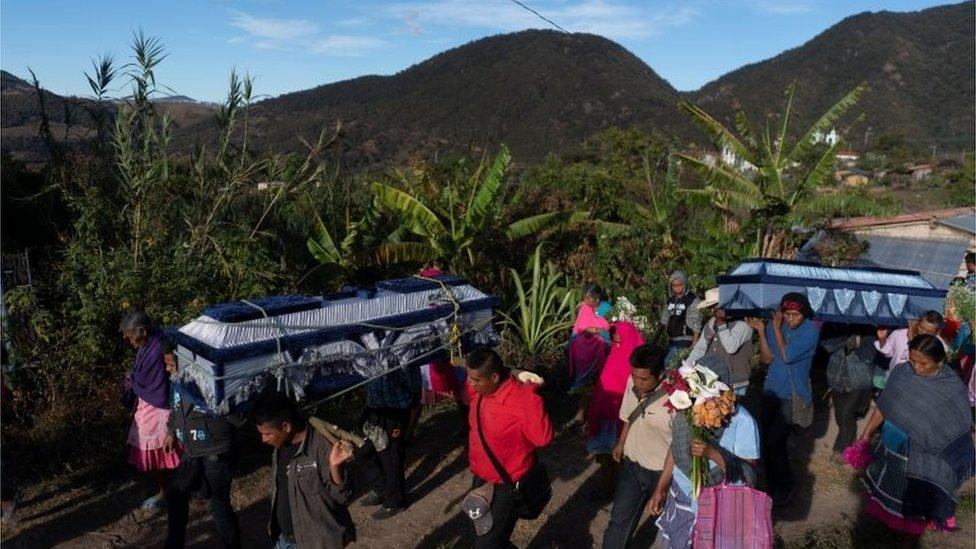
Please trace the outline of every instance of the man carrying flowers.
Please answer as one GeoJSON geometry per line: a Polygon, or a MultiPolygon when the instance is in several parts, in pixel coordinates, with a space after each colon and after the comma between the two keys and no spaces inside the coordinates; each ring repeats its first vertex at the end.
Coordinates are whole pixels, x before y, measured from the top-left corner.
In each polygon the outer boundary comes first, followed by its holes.
{"type": "Polygon", "coordinates": [[[665,385],[670,394],[668,402],[676,413],[672,428],[672,443],[660,478],[648,505],[649,511],[658,517],[657,524],[665,547],[675,549],[691,548],[698,507],[697,498],[702,487],[723,483],[753,486],[756,478],[754,466],[759,456],[759,435],[756,423],[744,408],[736,405],[735,396],[730,387],[730,372],[724,361],[706,358],[695,365],[685,365],[671,374],[665,385]]]}

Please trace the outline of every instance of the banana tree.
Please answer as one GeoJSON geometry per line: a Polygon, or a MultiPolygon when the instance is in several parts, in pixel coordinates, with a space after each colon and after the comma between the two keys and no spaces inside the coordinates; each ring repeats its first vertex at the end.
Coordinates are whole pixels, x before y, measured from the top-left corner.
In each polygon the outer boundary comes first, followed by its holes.
{"type": "Polygon", "coordinates": [[[850,91],[822,115],[795,141],[791,140],[789,126],[793,108],[794,86],[787,87],[785,107],[777,129],[767,124],[760,135],[756,133],[741,107],[735,106],[735,133],[697,105],[683,101],[679,106],[709,137],[717,148],[730,151],[744,162],[738,165],[707,161],[703,156],[681,153],[676,155],[701,174],[706,183],[703,189],[686,189],[681,192],[696,194],[707,200],[727,218],[744,214],[741,225],[751,224],[755,232],[752,254],[766,257],[790,254],[789,246],[784,244],[791,226],[804,224],[833,215],[840,210],[861,215],[880,213],[881,208],[866,196],[835,194],[818,194],[818,188],[828,182],[834,167],[839,141],[825,150],[811,165],[803,161],[816,144],[816,135],[830,129],[851,108],[857,103],[866,88],[863,84],[850,91]]]}
{"type": "Polygon", "coordinates": [[[397,218],[405,232],[420,240],[390,239],[381,243],[373,250],[372,260],[382,264],[439,260],[449,268],[456,269],[463,260],[470,266],[476,266],[478,245],[489,245],[495,231],[503,233],[505,238],[515,240],[551,229],[572,224],[588,219],[590,213],[578,211],[561,211],[539,214],[503,224],[501,217],[503,202],[504,181],[512,158],[504,144],[466,201],[460,202],[453,193],[449,193],[446,211],[438,211],[420,198],[400,189],[380,183],[373,183],[372,188],[375,204],[379,210],[397,218]]]}
{"type": "Polygon", "coordinates": [[[649,190],[650,207],[634,202],[620,204],[619,213],[630,225],[641,225],[652,228],[655,233],[660,235],[664,246],[669,247],[674,245],[673,229],[675,225],[674,215],[678,204],[677,190],[680,171],[679,161],[675,155],[669,155],[667,161],[667,170],[663,180],[655,182],[653,177],[649,159],[645,156],[643,160],[644,174],[649,190]]]}

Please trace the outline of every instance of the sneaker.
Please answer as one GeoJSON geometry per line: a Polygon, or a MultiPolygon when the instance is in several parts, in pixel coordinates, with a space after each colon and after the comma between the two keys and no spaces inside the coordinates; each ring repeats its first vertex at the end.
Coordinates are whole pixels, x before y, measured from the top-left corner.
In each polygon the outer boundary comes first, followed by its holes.
{"type": "Polygon", "coordinates": [[[382,495],[375,491],[370,491],[370,493],[363,497],[359,504],[365,507],[371,507],[380,505],[384,503],[385,499],[382,495]]]}
{"type": "Polygon", "coordinates": [[[394,516],[404,510],[404,507],[400,506],[395,506],[391,507],[385,505],[371,515],[374,520],[384,520],[394,516]]]}

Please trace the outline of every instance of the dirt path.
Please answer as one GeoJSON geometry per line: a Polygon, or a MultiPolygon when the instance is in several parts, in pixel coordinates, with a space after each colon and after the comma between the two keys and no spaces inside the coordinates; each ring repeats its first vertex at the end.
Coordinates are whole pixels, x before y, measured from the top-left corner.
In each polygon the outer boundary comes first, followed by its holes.
{"type": "MultiPolygon", "coordinates": [[[[4,548],[159,547],[165,536],[166,514],[136,509],[150,490],[145,480],[93,481],[78,475],[29,487],[17,523],[1,528],[4,548]]],[[[370,512],[356,503],[350,508],[360,533],[355,548],[469,547],[472,532],[466,518],[457,512],[457,503],[471,483],[454,408],[444,406],[428,414],[418,430],[415,446],[408,449],[407,481],[413,503],[407,511],[385,521],[372,521],[370,512]]],[[[836,432],[826,408],[820,408],[813,428],[793,446],[790,455],[811,457],[795,462],[800,490],[791,506],[775,513],[777,535],[784,547],[886,547],[893,541],[888,533],[874,522],[859,519],[862,492],[851,470],[829,463],[830,445],[836,432]]],[[[519,523],[512,540],[520,547],[598,547],[609,516],[610,502],[593,497],[599,486],[596,464],[585,455],[584,438],[563,428],[543,455],[554,481],[554,496],[545,513],[535,521],[519,523]]],[[[269,501],[268,452],[251,440],[243,455],[240,478],[235,481],[233,503],[239,512],[246,547],[269,547],[266,528],[269,501]]],[[[923,547],[954,548],[973,547],[974,525],[972,498],[959,510],[961,531],[955,535],[929,534],[923,538],[923,547]]],[[[214,544],[205,502],[194,502],[188,539],[189,547],[210,547],[214,544]]],[[[636,547],[650,547],[656,535],[651,521],[645,519],[638,531],[636,547]]],[[[572,408],[564,403],[557,405],[553,415],[558,425],[563,425],[572,408]]]]}

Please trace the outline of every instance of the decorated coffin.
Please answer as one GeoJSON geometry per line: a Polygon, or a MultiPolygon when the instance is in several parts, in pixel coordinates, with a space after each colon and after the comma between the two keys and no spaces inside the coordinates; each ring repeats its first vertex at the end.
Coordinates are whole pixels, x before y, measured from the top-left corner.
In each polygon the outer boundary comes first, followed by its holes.
{"type": "Polygon", "coordinates": [[[181,395],[216,413],[224,413],[254,397],[267,387],[275,386],[299,397],[332,392],[378,376],[393,368],[447,358],[453,341],[459,340],[462,350],[478,345],[497,345],[497,334],[492,325],[493,309],[500,305],[498,298],[484,293],[460,278],[444,275],[432,279],[406,278],[380,282],[371,290],[348,289],[323,297],[279,296],[209,306],[200,317],[170,333],[180,359],[180,370],[174,384],[181,395]]]}
{"type": "Polygon", "coordinates": [[[719,288],[719,305],[735,316],[759,316],[763,311],[777,308],[783,295],[792,291],[807,295],[817,319],[829,322],[854,323],[894,326],[904,326],[909,319],[916,319],[928,310],[943,310],[946,291],[937,289],[917,272],[865,267],[827,267],[819,264],[765,259],[750,259],[739,264],[726,275],[717,277],[719,288]]]}

